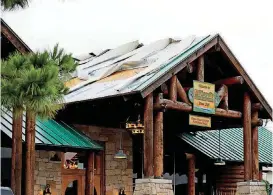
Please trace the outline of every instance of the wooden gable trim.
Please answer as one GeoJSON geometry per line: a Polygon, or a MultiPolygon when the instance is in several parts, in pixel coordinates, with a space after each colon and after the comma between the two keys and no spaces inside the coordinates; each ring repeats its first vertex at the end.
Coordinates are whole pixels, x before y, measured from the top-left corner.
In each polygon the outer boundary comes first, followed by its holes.
{"type": "Polygon", "coordinates": [[[174,75],[176,74],[186,67],[192,62],[205,53],[218,43],[218,36],[217,36],[214,38],[197,51],[189,56],[189,57],[175,66],[168,72],[161,77],[156,81],[141,92],[141,94],[143,98],[145,97],[156,89],[168,80],[174,75]]]}
{"type": "Polygon", "coordinates": [[[5,37],[9,40],[20,53],[25,54],[33,51],[23,42],[23,41],[9,26],[5,23],[3,19],[1,19],[1,31],[5,37]]]}
{"type": "Polygon", "coordinates": [[[260,102],[265,109],[269,115],[271,120],[272,120],[272,109],[261,93],[256,86],[239,62],[237,59],[220,36],[218,35],[210,41],[197,51],[189,56],[189,57],[174,67],[168,72],[161,77],[156,80],[158,81],[156,81],[141,92],[141,94],[143,98],[145,97],[159,87],[173,76],[186,67],[192,62],[205,53],[213,47],[215,46],[219,46],[234,66],[240,75],[242,76],[246,83],[260,102]]]}
{"type": "Polygon", "coordinates": [[[221,37],[219,39],[219,45],[221,49],[225,54],[234,66],[238,72],[243,78],[250,89],[251,89],[255,96],[259,101],[268,113],[270,117],[271,121],[272,119],[272,109],[262,94],[251,79],[247,73],[238,60],[228,47],[227,45],[221,37]]]}

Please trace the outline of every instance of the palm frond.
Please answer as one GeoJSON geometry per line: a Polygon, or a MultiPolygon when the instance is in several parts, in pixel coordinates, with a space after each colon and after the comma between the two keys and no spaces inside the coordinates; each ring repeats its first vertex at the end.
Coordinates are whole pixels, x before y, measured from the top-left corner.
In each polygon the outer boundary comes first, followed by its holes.
{"type": "Polygon", "coordinates": [[[1,6],[2,6],[4,10],[14,10],[18,8],[24,8],[28,6],[29,4],[29,0],[1,0],[1,6]]]}

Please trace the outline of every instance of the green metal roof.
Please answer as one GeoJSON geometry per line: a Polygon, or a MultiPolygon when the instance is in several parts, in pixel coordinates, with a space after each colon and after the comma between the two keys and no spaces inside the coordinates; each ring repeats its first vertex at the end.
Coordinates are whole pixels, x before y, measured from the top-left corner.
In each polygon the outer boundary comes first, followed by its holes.
{"type": "MultiPolygon", "coordinates": [[[[58,147],[76,148],[87,149],[98,150],[102,150],[102,147],[94,141],[89,138],[82,133],[64,123],[59,123],[54,120],[42,120],[38,118],[36,120],[36,128],[35,141],[36,145],[42,145],[58,147]]],[[[4,133],[10,137],[12,137],[12,113],[1,110],[1,129],[4,133]]],[[[23,118],[23,135],[22,139],[25,141],[25,115],[23,118]]]]}
{"type": "MultiPolygon", "coordinates": [[[[204,154],[210,158],[215,159],[219,157],[219,130],[211,130],[209,131],[199,131],[195,133],[197,134],[191,133],[184,133],[180,135],[180,138],[190,145],[204,154]]],[[[243,128],[233,128],[231,129],[222,129],[220,135],[221,145],[220,150],[221,148],[221,158],[226,161],[235,161],[239,162],[243,161],[244,156],[243,155],[243,128]]],[[[259,127],[258,136],[259,136],[258,140],[259,148],[259,159],[260,163],[272,164],[272,132],[263,127],[259,127]]]]}

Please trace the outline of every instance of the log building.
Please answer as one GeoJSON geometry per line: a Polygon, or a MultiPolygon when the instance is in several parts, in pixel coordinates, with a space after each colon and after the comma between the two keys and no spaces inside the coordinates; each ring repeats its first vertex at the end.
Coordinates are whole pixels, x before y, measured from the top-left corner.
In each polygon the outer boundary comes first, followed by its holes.
{"type": "MultiPolygon", "coordinates": [[[[243,152],[243,182],[237,186],[252,184],[246,187],[260,185],[262,190],[259,174],[260,170],[258,144],[258,127],[262,125],[264,119],[272,119],[272,109],[220,35],[216,34],[202,37],[191,36],[183,39],[176,39],[170,38],[159,40],[147,45],[135,41],[125,44],[113,49],[109,49],[99,52],[91,52],[87,55],[75,58],[80,64],[67,85],[70,89],[69,94],[65,96],[66,108],[58,113],[56,119],[57,123],[64,122],[73,133],[78,132],[83,133],[81,139],[87,139],[101,147],[102,151],[96,156],[96,152],[85,152],[84,148],[77,148],[77,159],[84,158],[88,165],[83,165],[84,171],[77,169],[62,171],[67,165],[61,160],[60,178],[54,177],[61,185],[61,191],[66,192],[66,188],[77,186],[77,195],[103,194],[107,195],[126,194],[158,194],[162,193],[173,194],[172,181],[163,178],[163,174],[170,168],[168,161],[169,156],[175,152],[177,158],[187,162],[176,167],[187,172],[188,183],[187,194],[192,195],[197,193],[195,182],[196,170],[199,158],[195,152],[187,150],[182,144],[176,149],[178,145],[175,141],[182,133],[206,131],[213,129],[241,128],[241,140],[240,145],[243,152]],[[204,101],[204,105],[196,105],[195,81],[199,81],[199,86],[213,86],[213,93],[208,93],[198,96],[204,101]],[[100,181],[94,190],[96,170],[101,174],[100,181]],[[197,120],[202,120],[203,127],[196,126],[197,120]],[[201,113],[199,106],[208,106],[201,113]],[[133,173],[137,173],[137,180],[133,179],[133,173]],[[213,101],[207,101],[213,96],[213,101]],[[65,178],[70,178],[68,182],[65,178]]],[[[44,169],[41,162],[52,158],[40,152],[37,156],[39,163],[32,166],[37,166],[39,178],[33,176],[32,185],[39,179],[43,179],[43,185],[39,185],[42,191],[50,187],[51,176],[39,176],[47,171],[51,165],[44,169]]],[[[47,151],[57,150],[60,154],[59,158],[64,159],[65,153],[69,152],[69,146],[58,148],[48,146],[47,151]]],[[[21,47],[9,40],[19,51],[21,47]]],[[[7,40],[12,36],[5,35],[3,30],[3,34],[7,40]]],[[[227,166],[223,166],[223,170],[227,170],[227,166]]]]}

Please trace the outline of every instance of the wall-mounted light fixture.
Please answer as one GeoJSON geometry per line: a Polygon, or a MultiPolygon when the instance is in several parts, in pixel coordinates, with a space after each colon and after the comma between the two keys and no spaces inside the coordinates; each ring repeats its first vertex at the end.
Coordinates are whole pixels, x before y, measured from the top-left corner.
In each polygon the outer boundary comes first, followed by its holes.
{"type": "Polygon", "coordinates": [[[114,158],[117,159],[126,159],[127,157],[127,156],[124,152],[122,148],[122,133],[121,131],[120,140],[120,146],[119,151],[115,154],[114,158]]]}

